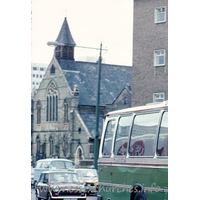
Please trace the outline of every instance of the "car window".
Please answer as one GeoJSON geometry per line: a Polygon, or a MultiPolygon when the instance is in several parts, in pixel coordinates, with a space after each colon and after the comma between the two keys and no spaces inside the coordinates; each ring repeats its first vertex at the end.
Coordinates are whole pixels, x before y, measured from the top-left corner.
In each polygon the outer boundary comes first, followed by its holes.
{"type": "Polygon", "coordinates": [[[54,169],[65,169],[65,166],[63,161],[52,161],[51,163],[51,167],[49,168],[54,169]]]}
{"type": "Polygon", "coordinates": [[[44,174],[44,181],[48,182],[48,174],[44,174]]]}
{"type": "Polygon", "coordinates": [[[93,170],[89,169],[87,170],[77,170],[77,173],[79,177],[97,177],[98,176],[97,171],[98,170],[93,170]]]}
{"type": "Polygon", "coordinates": [[[44,160],[41,164],[41,167],[39,168],[44,168],[46,162],[44,160]]]}
{"type": "Polygon", "coordinates": [[[43,172],[40,177],[39,182],[43,182],[44,176],[43,172]]]}
{"type": "Polygon", "coordinates": [[[37,162],[35,168],[41,168],[41,164],[43,164],[41,162],[37,162]]]}
{"type": "Polygon", "coordinates": [[[49,178],[49,182],[54,183],[60,183],[58,182],[67,183],[78,183],[79,181],[77,175],[78,174],[71,173],[73,174],[69,173],[51,173],[49,178]]]}
{"type": "Polygon", "coordinates": [[[48,168],[49,167],[49,163],[51,162],[47,161],[49,162],[45,161],[43,163],[42,161],[41,168],[48,168]]]}

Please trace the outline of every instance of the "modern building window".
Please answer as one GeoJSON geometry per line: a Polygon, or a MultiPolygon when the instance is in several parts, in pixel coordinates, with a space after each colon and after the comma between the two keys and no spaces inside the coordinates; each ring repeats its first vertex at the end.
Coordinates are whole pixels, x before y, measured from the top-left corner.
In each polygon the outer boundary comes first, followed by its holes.
{"type": "Polygon", "coordinates": [[[37,70],[37,67],[33,67],[33,70],[37,70]]]}
{"type": "Polygon", "coordinates": [[[40,78],[42,78],[42,75],[40,75],[40,78]]]}
{"type": "Polygon", "coordinates": [[[44,71],[44,68],[40,68],[40,71],[44,71]]]}
{"type": "Polygon", "coordinates": [[[166,22],[166,6],[159,6],[161,7],[156,7],[155,10],[155,23],[161,23],[166,22]]]}
{"type": "Polygon", "coordinates": [[[38,74],[36,74],[36,78],[38,78],[38,74]]]}
{"type": "Polygon", "coordinates": [[[35,82],[33,82],[33,85],[35,85],[35,82]]]}
{"type": "Polygon", "coordinates": [[[154,66],[165,66],[165,49],[160,49],[162,50],[155,50],[154,53],[154,66]]]}
{"type": "Polygon", "coordinates": [[[58,121],[58,92],[56,87],[54,83],[52,82],[51,82],[47,90],[47,99],[46,116],[46,121],[58,121]]]}
{"type": "Polygon", "coordinates": [[[35,74],[33,74],[33,77],[35,77],[35,74]]]}
{"type": "Polygon", "coordinates": [[[163,102],[165,99],[165,93],[154,93],[153,96],[153,102],[163,102]]]}

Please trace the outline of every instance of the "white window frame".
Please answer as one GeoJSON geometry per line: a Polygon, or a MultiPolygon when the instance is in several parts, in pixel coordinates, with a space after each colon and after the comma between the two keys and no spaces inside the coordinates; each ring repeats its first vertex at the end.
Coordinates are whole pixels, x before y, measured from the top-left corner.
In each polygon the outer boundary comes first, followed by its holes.
{"type": "Polygon", "coordinates": [[[166,6],[158,6],[160,7],[155,7],[154,12],[154,19],[155,23],[162,23],[166,22],[166,6]],[[159,13],[162,14],[164,13],[164,20],[160,21],[158,21],[158,17],[157,17],[159,13]]]}
{"type": "Polygon", "coordinates": [[[165,66],[166,49],[165,51],[165,49],[157,49],[159,50],[154,50],[154,66],[165,66]],[[164,56],[164,62],[160,64],[158,63],[157,62],[157,57],[159,57],[160,56],[164,56]],[[160,52],[160,55],[156,54],[159,52],[160,52]]]}
{"type": "Polygon", "coordinates": [[[162,102],[165,101],[165,93],[163,92],[159,92],[161,93],[154,93],[153,96],[153,102],[160,102],[162,101],[156,101],[162,99],[164,100],[162,102]],[[157,99],[156,95],[160,95],[159,96],[163,95],[163,99],[162,97],[158,97],[157,99]]]}

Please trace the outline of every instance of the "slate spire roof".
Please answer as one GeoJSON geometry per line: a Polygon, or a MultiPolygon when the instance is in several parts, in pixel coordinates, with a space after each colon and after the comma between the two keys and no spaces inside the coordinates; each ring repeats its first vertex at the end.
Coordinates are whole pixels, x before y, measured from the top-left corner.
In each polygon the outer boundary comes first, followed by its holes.
{"type": "Polygon", "coordinates": [[[65,18],[58,36],[56,40],[57,43],[59,43],[63,44],[67,46],[74,46],[76,45],[71,34],[67,21],[66,16],[65,18]]]}

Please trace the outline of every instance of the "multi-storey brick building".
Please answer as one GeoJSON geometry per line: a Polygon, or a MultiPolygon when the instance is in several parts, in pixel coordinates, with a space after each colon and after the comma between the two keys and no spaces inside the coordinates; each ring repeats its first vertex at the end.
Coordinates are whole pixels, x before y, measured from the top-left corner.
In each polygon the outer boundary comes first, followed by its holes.
{"type": "MultiPolygon", "coordinates": [[[[54,45],[54,55],[41,82],[36,94],[33,97],[32,103],[33,109],[32,150],[33,164],[37,159],[44,158],[48,158],[53,156],[64,157],[74,160],[76,164],[81,164],[83,165],[92,163],[93,156],[95,129],[95,115],[97,88],[98,63],[74,61],[74,57],[75,43],[72,37],[66,18],[65,18],[58,37],[55,42],[49,42],[48,45],[54,45]]],[[[124,66],[102,64],[101,75],[100,120],[99,132],[101,132],[103,121],[103,116],[109,111],[121,108],[126,108],[131,106],[131,92],[130,88],[131,82],[131,75],[132,67],[124,66]]]]}
{"type": "Polygon", "coordinates": [[[143,105],[149,103],[163,101],[168,99],[168,13],[168,0],[134,0],[134,9],[133,42],[133,56],[132,79],[132,94],[131,105],[136,106],[143,105]]]}

